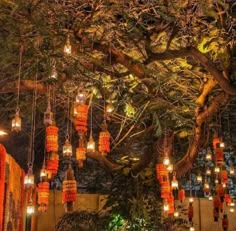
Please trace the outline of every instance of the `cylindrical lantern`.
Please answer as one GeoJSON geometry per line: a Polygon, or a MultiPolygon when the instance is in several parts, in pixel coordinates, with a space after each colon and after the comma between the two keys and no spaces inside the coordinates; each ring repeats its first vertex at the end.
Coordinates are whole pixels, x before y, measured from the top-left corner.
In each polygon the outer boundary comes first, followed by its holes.
{"type": "Polygon", "coordinates": [[[227,170],[221,170],[220,173],[221,182],[227,184],[228,182],[228,174],[227,170]]]}
{"type": "Polygon", "coordinates": [[[17,132],[21,131],[21,119],[19,115],[19,109],[17,110],[16,111],[15,117],[12,119],[12,131],[16,131],[17,132]]]}
{"type": "Polygon", "coordinates": [[[88,105],[87,105],[83,103],[79,103],[78,105],[77,103],[77,108],[76,112],[77,112],[75,120],[74,120],[76,131],[80,134],[82,133],[83,135],[86,131],[87,133],[87,127],[88,111],[88,105]]]}
{"type": "Polygon", "coordinates": [[[179,199],[182,203],[185,199],[185,190],[184,189],[180,189],[178,192],[178,201],[179,199]]]}
{"type": "Polygon", "coordinates": [[[171,190],[170,186],[170,182],[168,181],[166,182],[162,182],[161,185],[161,198],[165,199],[169,197],[171,190]]]}
{"type": "Polygon", "coordinates": [[[110,152],[110,134],[107,129],[107,125],[108,124],[104,123],[102,125],[102,130],[99,134],[99,152],[100,152],[104,155],[105,155],[110,152]]]}
{"type": "Polygon", "coordinates": [[[55,126],[48,126],[46,129],[46,149],[48,153],[51,152],[58,152],[58,128],[55,126]]]}
{"type": "Polygon", "coordinates": [[[77,185],[76,181],[74,177],[74,172],[70,165],[68,170],[67,170],[65,179],[63,182],[62,203],[63,202],[65,209],[66,212],[72,212],[74,208],[74,202],[76,201],[77,191],[77,185]]]}
{"type": "Polygon", "coordinates": [[[67,138],[64,145],[63,146],[63,157],[72,157],[72,147],[71,143],[70,143],[68,138],[67,138]]]}
{"type": "Polygon", "coordinates": [[[37,211],[44,212],[46,211],[48,207],[49,197],[49,183],[47,182],[42,182],[38,184],[38,200],[37,202],[39,206],[37,211]]]}

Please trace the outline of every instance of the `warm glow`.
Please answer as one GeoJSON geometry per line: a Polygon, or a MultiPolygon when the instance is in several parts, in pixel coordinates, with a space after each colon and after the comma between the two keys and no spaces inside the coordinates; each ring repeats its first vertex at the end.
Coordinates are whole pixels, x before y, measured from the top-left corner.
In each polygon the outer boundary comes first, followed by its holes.
{"type": "Polygon", "coordinates": [[[193,197],[190,197],[189,200],[190,204],[191,203],[194,201],[193,197]]]}
{"type": "Polygon", "coordinates": [[[225,146],[224,142],[221,141],[219,144],[220,148],[224,148],[225,146]]]}
{"type": "Polygon", "coordinates": [[[110,104],[107,104],[106,109],[106,113],[112,113],[114,111],[114,107],[112,103],[108,103],[110,104]]]}
{"type": "Polygon", "coordinates": [[[197,177],[197,182],[200,183],[202,182],[202,177],[199,173],[197,177]]]}
{"type": "Polygon", "coordinates": [[[208,152],[206,155],[206,160],[208,160],[208,161],[212,160],[212,157],[211,153],[208,152]]]}
{"type": "Polygon", "coordinates": [[[86,100],[86,92],[81,86],[78,90],[78,92],[76,98],[76,102],[79,103],[84,103],[86,100]]]}
{"type": "Polygon", "coordinates": [[[215,182],[216,185],[217,183],[218,185],[219,181],[216,177],[215,182]]]}
{"type": "Polygon", "coordinates": [[[171,188],[174,190],[178,189],[178,182],[174,174],[173,179],[171,182],[171,188]]]}
{"type": "Polygon", "coordinates": [[[35,212],[35,208],[33,204],[32,206],[31,202],[28,206],[27,204],[26,212],[28,216],[29,214],[29,216],[34,214],[35,212]]]}
{"type": "Polygon", "coordinates": [[[190,231],[195,231],[195,228],[194,227],[190,227],[190,231]]]}
{"type": "Polygon", "coordinates": [[[235,204],[236,203],[232,202],[230,204],[231,207],[235,206],[235,204]]]}
{"type": "Polygon", "coordinates": [[[173,165],[171,164],[170,163],[167,167],[168,172],[172,173],[171,172],[173,171],[173,165]]]}
{"type": "Polygon", "coordinates": [[[17,111],[14,118],[12,120],[12,131],[16,131],[17,132],[21,131],[21,119],[19,115],[19,111],[17,111]]]}
{"type": "Polygon", "coordinates": [[[34,175],[32,173],[28,173],[25,175],[24,182],[24,186],[27,188],[33,187],[34,183],[34,175]]]}
{"type": "Polygon", "coordinates": [[[64,46],[64,54],[69,55],[71,55],[72,51],[72,47],[70,43],[70,38],[68,34],[66,42],[64,46]]]}
{"type": "Polygon", "coordinates": [[[70,143],[68,139],[66,139],[65,144],[63,146],[63,156],[66,157],[71,157],[72,155],[72,145],[70,143]]]}
{"type": "Polygon", "coordinates": [[[208,199],[211,201],[213,200],[213,197],[211,196],[210,195],[208,199]]]}
{"type": "Polygon", "coordinates": [[[93,136],[90,136],[89,141],[87,143],[87,151],[90,152],[94,152],[95,150],[95,143],[92,137],[93,136]]]}
{"type": "Polygon", "coordinates": [[[232,214],[234,212],[234,208],[230,208],[229,210],[232,214]]]}
{"type": "Polygon", "coordinates": [[[208,168],[206,171],[206,175],[209,175],[207,176],[211,175],[211,170],[208,168]]]}
{"type": "Polygon", "coordinates": [[[164,213],[165,212],[169,211],[169,204],[167,203],[165,203],[163,209],[164,209],[164,213]]]}
{"type": "Polygon", "coordinates": [[[43,167],[40,171],[40,178],[46,177],[47,175],[47,170],[43,167]]]}
{"type": "Polygon", "coordinates": [[[216,166],[214,169],[215,173],[219,173],[220,171],[220,167],[216,166]]]}
{"type": "Polygon", "coordinates": [[[170,160],[168,156],[165,156],[163,160],[163,164],[167,166],[170,164],[170,160]]]}
{"type": "Polygon", "coordinates": [[[55,64],[52,69],[50,76],[49,74],[49,79],[57,79],[58,75],[55,64]]]}
{"type": "Polygon", "coordinates": [[[179,212],[177,211],[174,212],[174,217],[179,217],[179,212]]]}
{"type": "Polygon", "coordinates": [[[231,166],[230,169],[229,173],[230,171],[230,175],[234,175],[235,173],[235,171],[234,166],[231,166]]]}
{"type": "Polygon", "coordinates": [[[210,188],[209,183],[205,183],[204,186],[205,189],[209,189],[210,188]]]}
{"type": "Polygon", "coordinates": [[[0,131],[0,136],[8,135],[7,134],[7,133],[1,130],[0,131]]]}
{"type": "Polygon", "coordinates": [[[227,184],[226,186],[226,183],[222,183],[223,188],[226,188],[227,184]]]}

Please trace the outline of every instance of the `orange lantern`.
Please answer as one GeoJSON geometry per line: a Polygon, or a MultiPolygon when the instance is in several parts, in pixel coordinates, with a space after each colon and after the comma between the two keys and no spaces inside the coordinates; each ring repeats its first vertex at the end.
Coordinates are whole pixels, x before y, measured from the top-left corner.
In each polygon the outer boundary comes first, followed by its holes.
{"type": "Polygon", "coordinates": [[[76,159],[79,160],[83,161],[86,160],[86,148],[82,147],[78,147],[77,149],[76,147],[76,159]]]}
{"type": "Polygon", "coordinates": [[[75,124],[76,131],[80,133],[81,132],[83,133],[87,131],[87,127],[88,111],[88,105],[87,105],[83,103],[79,103],[76,107],[76,113],[77,111],[76,117],[74,122],[75,124]]]}
{"type": "Polygon", "coordinates": [[[161,198],[166,199],[168,198],[171,192],[170,182],[168,181],[164,182],[162,182],[161,185],[161,198]]]}
{"type": "Polygon", "coordinates": [[[38,184],[38,201],[37,201],[39,205],[38,210],[39,211],[43,212],[47,210],[48,206],[49,196],[49,183],[47,182],[42,182],[38,184]]]}
{"type": "Polygon", "coordinates": [[[185,190],[184,189],[180,189],[178,192],[178,198],[182,203],[185,199],[185,190]]]}
{"type": "Polygon", "coordinates": [[[102,126],[102,130],[99,134],[99,151],[103,154],[109,153],[110,151],[110,134],[107,130],[107,125],[105,122],[102,126]]]}
{"type": "Polygon", "coordinates": [[[228,174],[227,170],[221,170],[220,174],[221,180],[221,182],[227,184],[228,182],[228,174]]]}
{"type": "Polygon", "coordinates": [[[215,161],[216,165],[223,165],[224,161],[224,156],[223,151],[219,152],[216,152],[215,155],[215,161]]]}
{"type": "Polygon", "coordinates": [[[221,141],[219,137],[215,137],[214,139],[213,137],[213,148],[215,151],[217,147],[221,141]]]}
{"type": "Polygon", "coordinates": [[[220,197],[217,195],[216,194],[213,198],[213,207],[215,208],[219,208],[220,206],[220,197]]]}
{"type": "Polygon", "coordinates": [[[229,195],[231,194],[225,194],[224,198],[226,203],[226,205],[230,204],[232,200],[231,196],[229,195]]]}
{"type": "Polygon", "coordinates": [[[47,152],[58,152],[58,128],[55,126],[48,126],[46,129],[46,148],[47,152]]]}
{"type": "Polygon", "coordinates": [[[169,206],[169,210],[166,212],[169,214],[174,214],[174,197],[171,193],[167,199],[168,204],[169,206]]]}
{"type": "Polygon", "coordinates": [[[165,164],[159,163],[161,164],[156,164],[156,174],[157,178],[160,183],[164,182],[168,180],[168,173],[167,166],[163,165],[165,164]]]}
{"type": "Polygon", "coordinates": [[[216,186],[216,190],[217,194],[220,198],[224,198],[225,192],[225,190],[222,184],[217,184],[216,186]]]}

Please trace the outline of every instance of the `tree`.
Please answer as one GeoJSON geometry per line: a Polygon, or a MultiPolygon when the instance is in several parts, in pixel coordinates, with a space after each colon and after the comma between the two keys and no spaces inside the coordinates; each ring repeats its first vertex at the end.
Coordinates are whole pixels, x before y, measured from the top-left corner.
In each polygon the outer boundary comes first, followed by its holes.
{"type": "MultiPolygon", "coordinates": [[[[236,95],[235,78],[235,31],[234,4],[229,1],[213,0],[202,1],[198,0],[129,1],[109,0],[83,1],[62,1],[58,0],[42,1],[15,1],[3,0],[1,4],[0,15],[1,31],[1,51],[0,60],[2,73],[1,92],[6,97],[16,89],[16,68],[18,64],[18,51],[20,46],[24,45],[21,88],[21,93],[34,89],[33,79],[36,72],[38,72],[37,90],[43,95],[49,82],[47,77],[50,73],[52,66],[52,62],[56,62],[56,67],[59,74],[59,79],[55,84],[55,92],[58,99],[65,99],[65,86],[77,85],[81,81],[85,82],[87,89],[93,89],[97,93],[97,102],[100,103],[99,94],[103,96],[102,105],[105,100],[114,102],[117,106],[117,115],[110,117],[112,121],[118,120],[122,125],[120,132],[124,137],[133,135],[133,127],[145,131],[146,124],[151,122],[150,128],[158,135],[167,126],[176,132],[186,130],[191,141],[185,154],[177,157],[175,168],[179,177],[190,169],[203,143],[205,132],[204,126],[220,109],[224,105],[236,95]],[[67,35],[70,36],[73,47],[73,53],[69,56],[65,56],[62,51],[67,35]],[[126,118],[120,116],[123,112],[125,106],[126,118]]],[[[114,170],[117,166],[98,153],[89,153],[90,157],[99,159],[101,163],[114,170]]],[[[153,159],[153,155],[147,155],[148,151],[138,164],[132,168],[140,171],[153,159]]],[[[45,95],[40,97],[45,100],[45,95]]],[[[15,104],[12,100],[11,107],[15,104]]]]}

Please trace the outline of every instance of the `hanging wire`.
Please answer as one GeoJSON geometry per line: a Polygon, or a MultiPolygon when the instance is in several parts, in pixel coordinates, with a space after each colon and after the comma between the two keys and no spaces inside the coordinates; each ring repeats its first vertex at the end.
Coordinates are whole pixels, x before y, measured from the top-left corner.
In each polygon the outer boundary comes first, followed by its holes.
{"type": "Polygon", "coordinates": [[[21,71],[22,67],[22,60],[23,48],[24,50],[23,45],[21,45],[19,53],[19,67],[18,74],[17,89],[17,105],[16,110],[19,111],[19,103],[20,87],[21,71]]]}
{"type": "Polygon", "coordinates": [[[91,101],[91,108],[90,121],[90,127],[91,125],[90,130],[90,137],[92,137],[93,131],[92,119],[93,115],[93,104],[91,101]]]}
{"type": "Polygon", "coordinates": [[[69,127],[70,123],[69,124],[70,120],[70,99],[68,95],[67,102],[67,128],[66,139],[69,140],[70,140],[70,125],[69,127]]]}

